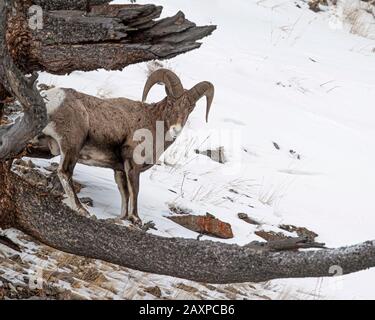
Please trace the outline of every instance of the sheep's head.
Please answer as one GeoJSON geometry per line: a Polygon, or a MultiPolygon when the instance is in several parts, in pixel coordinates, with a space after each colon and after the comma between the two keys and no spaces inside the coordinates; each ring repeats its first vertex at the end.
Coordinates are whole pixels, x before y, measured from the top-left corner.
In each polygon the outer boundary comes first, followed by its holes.
{"type": "Polygon", "coordinates": [[[148,94],[152,87],[157,83],[161,83],[165,85],[167,96],[171,103],[175,117],[174,121],[171,125],[170,129],[172,137],[176,136],[180,133],[190,114],[194,109],[198,100],[199,100],[205,95],[207,99],[206,116],[206,121],[208,122],[209,113],[214,97],[214,86],[209,82],[203,82],[199,83],[189,90],[184,89],[178,76],[170,70],[164,69],[159,69],[150,75],[145,86],[142,101],[145,102],[148,94]]]}

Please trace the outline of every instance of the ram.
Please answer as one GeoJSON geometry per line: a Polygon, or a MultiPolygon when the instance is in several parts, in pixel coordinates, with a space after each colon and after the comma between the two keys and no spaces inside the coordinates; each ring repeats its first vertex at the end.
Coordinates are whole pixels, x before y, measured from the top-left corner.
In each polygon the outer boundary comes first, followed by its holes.
{"type": "Polygon", "coordinates": [[[159,69],[150,75],[144,88],[143,101],[135,101],[124,98],[102,99],[79,92],[73,89],[56,88],[44,91],[49,119],[48,125],[43,131],[43,138],[47,143],[52,154],[61,157],[58,174],[60,180],[73,209],[86,216],[88,212],[79,200],[74,189],[72,178],[75,166],[78,162],[87,165],[114,169],[115,179],[121,194],[122,202],[120,219],[126,219],[137,225],[143,224],[138,215],[138,199],[140,174],[153,166],[161,155],[176,139],[182,130],[190,114],[194,109],[197,102],[202,96],[207,96],[206,122],[214,96],[214,86],[209,82],[201,82],[188,91],[184,89],[178,76],[169,70],[159,69]],[[149,132],[153,137],[151,147],[152,161],[147,160],[140,161],[139,150],[144,141],[136,136],[143,132],[149,132]],[[148,93],[157,82],[165,85],[167,96],[160,102],[150,104],[145,103],[148,93]],[[164,144],[157,143],[157,136],[160,129],[160,123],[163,123],[162,135],[166,138],[164,144]]]}

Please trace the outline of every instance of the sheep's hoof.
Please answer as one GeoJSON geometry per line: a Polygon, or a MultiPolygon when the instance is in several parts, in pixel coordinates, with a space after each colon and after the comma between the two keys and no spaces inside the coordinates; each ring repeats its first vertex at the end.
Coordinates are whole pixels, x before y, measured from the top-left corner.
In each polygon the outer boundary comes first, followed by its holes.
{"type": "Polygon", "coordinates": [[[79,208],[78,211],[79,215],[86,217],[91,217],[91,216],[88,210],[83,207],[79,208]]]}
{"type": "Polygon", "coordinates": [[[143,225],[142,220],[137,216],[132,216],[127,219],[134,225],[141,228],[143,225]]]}

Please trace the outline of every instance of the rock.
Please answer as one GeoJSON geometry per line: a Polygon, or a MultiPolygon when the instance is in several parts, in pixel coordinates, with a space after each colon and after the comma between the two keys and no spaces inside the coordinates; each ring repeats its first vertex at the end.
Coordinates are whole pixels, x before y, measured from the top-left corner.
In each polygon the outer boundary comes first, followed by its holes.
{"type": "Polygon", "coordinates": [[[310,9],[311,10],[315,12],[320,12],[321,10],[320,5],[322,5],[327,6],[328,4],[327,0],[310,0],[308,4],[310,9]]]}
{"type": "Polygon", "coordinates": [[[289,239],[290,237],[287,236],[282,233],[280,233],[272,231],[267,231],[262,230],[258,231],[255,231],[255,234],[265,240],[269,242],[272,241],[276,241],[289,239]]]}
{"type": "Polygon", "coordinates": [[[159,230],[156,227],[155,223],[152,221],[150,221],[146,223],[141,227],[141,231],[142,230],[146,232],[152,229],[155,230],[159,230]]]}
{"type": "Polygon", "coordinates": [[[9,281],[3,278],[0,278],[1,282],[0,291],[0,300],[5,300],[9,299],[13,300],[17,299],[18,300],[58,300],[63,298],[63,295],[71,294],[70,290],[60,289],[46,285],[43,286],[43,289],[30,289],[29,284],[19,284],[15,286],[9,281]]]}
{"type": "Polygon", "coordinates": [[[316,233],[304,227],[298,227],[291,225],[280,225],[279,228],[288,232],[296,232],[296,234],[300,237],[305,237],[309,239],[310,241],[314,241],[318,236],[316,233]]]}
{"type": "Polygon", "coordinates": [[[261,225],[260,223],[255,220],[251,218],[245,213],[238,213],[238,215],[239,219],[240,219],[250,224],[255,225],[261,225]]]}
{"type": "Polygon", "coordinates": [[[170,203],[169,205],[168,203],[169,210],[173,213],[179,215],[187,215],[192,213],[192,210],[188,208],[184,208],[175,204],[176,203],[170,203]]]}
{"type": "Polygon", "coordinates": [[[206,151],[195,150],[196,153],[199,154],[209,157],[212,160],[222,164],[225,164],[227,161],[225,155],[224,147],[219,147],[218,149],[214,150],[204,150],[206,151]]]}
{"type": "Polygon", "coordinates": [[[301,155],[296,152],[297,151],[291,150],[288,152],[295,158],[299,160],[301,160],[301,155]]]}
{"type": "Polygon", "coordinates": [[[153,287],[149,287],[144,289],[144,292],[148,293],[160,299],[162,297],[162,293],[160,288],[157,286],[153,287]]]}
{"type": "Polygon", "coordinates": [[[197,293],[199,290],[198,289],[191,286],[187,285],[183,283],[178,283],[176,286],[176,288],[187,292],[190,293],[197,293]]]}
{"type": "Polygon", "coordinates": [[[224,239],[229,239],[233,238],[233,234],[232,229],[230,224],[223,222],[211,215],[203,216],[187,215],[182,216],[173,216],[168,218],[174,222],[192,231],[202,234],[224,239]]]}

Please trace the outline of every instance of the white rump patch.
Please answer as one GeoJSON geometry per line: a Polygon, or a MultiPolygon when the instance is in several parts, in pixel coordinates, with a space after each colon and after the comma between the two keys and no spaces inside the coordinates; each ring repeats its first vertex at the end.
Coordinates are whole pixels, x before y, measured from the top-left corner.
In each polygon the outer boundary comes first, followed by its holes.
{"type": "Polygon", "coordinates": [[[49,122],[47,126],[43,129],[42,133],[46,135],[47,136],[54,138],[57,141],[61,140],[60,139],[60,137],[56,131],[56,126],[55,122],[49,122]]]}
{"type": "Polygon", "coordinates": [[[45,101],[47,110],[47,114],[49,115],[53,113],[62,105],[64,101],[66,96],[64,90],[60,88],[55,88],[42,92],[42,95],[45,101]]]}
{"type": "Polygon", "coordinates": [[[61,155],[60,154],[61,150],[60,149],[61,136],[57,133],[56,128],[56,124],[53,122],[51,122],[44,128],[45,129],[41,132],[52,139],[48,142],[48,145],[52,154],[55,156],[61,155]]]}

